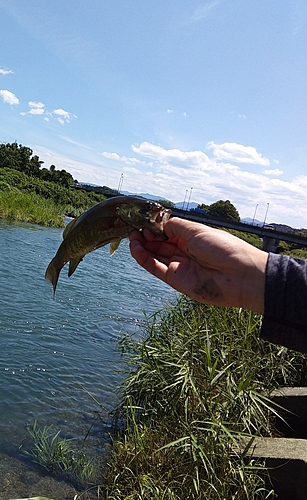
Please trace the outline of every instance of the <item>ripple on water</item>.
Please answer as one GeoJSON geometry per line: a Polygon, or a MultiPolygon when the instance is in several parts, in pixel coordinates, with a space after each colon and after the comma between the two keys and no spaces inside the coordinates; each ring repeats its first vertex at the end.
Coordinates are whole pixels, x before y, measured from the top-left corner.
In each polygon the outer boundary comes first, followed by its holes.
{"type": "Polygon", "coordinates": [[[0,381],[1,386],[0,403],[0,443],[18,443],[26,439],[25,427],[35,419],[44,424],[61,423],[61,427],[75,436],[84,436],[98,406],[88,393],[92,394],[105,408],[112,409],[118,400],[115,388],[123,376],[118,372],[123,366],[116,342],[121,331],[133,333],[138,331],[144,320],[143,311],[153,313],[176,296],[171,289],[141,269],[130,256],[127,243],[122,242],[116,254],[111,257],[106,247],[85,257],[73,276],[68,279],[65,267],[60,276],[56,296],[54,301],[51,285],[44,280],[45,269],[62,239],[62,230],[23,224],[9,224],[0,222],[0,381]]]}

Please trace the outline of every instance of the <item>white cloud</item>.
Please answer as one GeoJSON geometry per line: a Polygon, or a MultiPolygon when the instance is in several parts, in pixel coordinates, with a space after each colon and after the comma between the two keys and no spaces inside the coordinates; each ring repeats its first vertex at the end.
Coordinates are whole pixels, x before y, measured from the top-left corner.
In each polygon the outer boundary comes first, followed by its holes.
{"type": "Polygon", "coordinates": [[[133,157],[134,158],[123,156],[121,156],[114,152],[105,152],[101,153],[105,158],[116,161],[120,161],[128,165],[142,164],[146,163],[145,162],[133,157]]]}
{"type": "Polygon", "coordinates": [[[43,109],[45,106],[45,104],[41,102],[37,101],[29,101],[29,107],[32,108],[43,109]]]}
{"type": "Polygon", "coordinates": [[[66,123],[70,123],[72,119],[76,118],[78,117],[74,114],[64,110],[65,109],[58,108],[51,112],[45,111],[45,104],[39,101],[29,101],[28,105],[29,105],[30,110],[26,112],[24,111],[19,114],[23,115],[23,116],[27,115],[31,115],[40,116],[44,115],[44,121],[49,122],[51,117],[56,120],[63,125],[66,123]]]}
{"type": "Polygon", "coordinates": [[[0,96],[3,100],[3,102],[12,105],[17,105],[19,104],[19,100],[14,93],[11,92],[7,90],[0,90],[0,96]]]}
{"type": "MultiPolygon", "coordinates": [[[[267,201],[270,203],[270,220],[280,222],[289,223],[296,227],[301,227],[303,220],[307,226],[306,206],[307,202],[307,175],[287,181],[269,177],[260,173],[253,173],[243,169],[229,161],[225,163],[219,159],[210,158],[202,151],[184,151],[177,149],[168,150],[149,143],[145,142],[137,146],[132,146],[133,151],[143,157],[152,159],[151,165],[147,164],[147,169],[143,170],[137,177],[136,173],[131,180],[133,184],[139,176],[141,186],[151,185],[151,191],[174,201],[182,201],[186,190],[193,186],[193,201],[209,204],[219,199],[230,199],[238,209],[242,217],[252,215],[255,203],[259,204],[259,217],[264,216],[261,212],[262,208],[265,213],[267,201]]],[[[254,148],[244,150],[245,157],[249,151],[248,161],[267,162],[254,148]]],[[[126,174],[125,178],[126,190],[129,179],[126,174]]]]}
{"type": "Polygon", "coordinates": [[[78,117],[74,114],[64,110],[60,108],[56,109],[51,113],[52,116],[55,115],[56,120],[60,122],[62,124],[66,123],[70,123],[72,119],[77,118],[78,117]]]}
{"type": "Polygon", "coordinates": [[[45,104],[41,102],[31,101],[28,103],[31,111],[25,112],[21,112],[20,114],[24,116],[28,114],[33,115],[43,115],[45,111],[45,104]]]}
{"type": "Polygon", "coordinates": [[[121,157],[116,153],[108,152],[103,152],[102,155],[106,158],[114,160],[120,160],[121,157]]]}
{"type": "Polygon", "coordinates": [[[169,114],[173,114],[174,112],[174,110],[168,109],[167,110],[168,115],[169,114]]]}
{"type": "Polygon", "coordinates": [[[182,151],[178,149],[173,149],[167,150],[161,147],[147,142],[143,142],[138,146],[133,145],[132,149],[134,152],[151,159],[156,160],[164,164],[174,164],[172,165],[184,164],[186,169],[196,165],[198,169],[207,170],[213,169],[215,165],[203,151],[182,151]]]}
{"type": "Polygon", "coordinates": [[[218,160],[223,160],[232,161],[238,163],[255,164],[263,166],[270,166],[270,161],[259,153],[257,151],[253,146],[246,146],[235,143],[226,142],[222,144],[217,144],[211,141],[207,145],[207,149],[212,149],[214,157],[218,160]]]}
{"type": "Polygon", "coordinates": [[[283,174],[284,173],[281,169],[275,168],[277,169],[272,169],[264,170],[264,174],[268,175],[279,176],[283,174]]]}
{"type": "Polygon", "coordinates": [[[186,191],[193,187],[191,201],[210,204],[220,199],[229,199],[237,208],[242,217],[252,216],[258,203],[257,218],[263,221],[268,201],[270,205],[268,222],[277,222],[289,224],[295,227],[307,227],[307,176],[302,175],[287,181],[277,178],[272,178],[262,173],[252,173],[230,162],[225,162],[208,157],[203,151],[185,151],[178,149],[168,149],[146,142],[131,147],[136,157],[121,156],[115,152],[105,152],[96,156],[92,152],[84,162],[50,153],[36,151],[45,163],[54,163],[59,169],[64,168],[80,181],[93,183],[117,188],[121,174],[124,173],[124,184],[123,189],[135,193],[149,192],[158,196],[167,198],[174,202],[183,201],[186,191]]]}
{"type": "Polygon", "coordinates": [[[214,0],[212,1],[203,3],[198,7],[195,9],[191,17],[191,22],[197,22],[205,18],[210,14],[212,10],[220,4],[220,0],[214,0]]]}
{"type": "MultiPolygon", "coordinates": [[[[73,140],[71,138],[61,135],[58,136],[60,137],[65,141],[76,146],[81,147],[79,148],[84,148],[88,150],[91,150],[92,148],[88,146],[83,143],[73,140]]],[[[48,120],[49,122],[49,119],[48,120]]]]}
{"type": "Polygon", "coordinates": [[[0,74],[4,75],[13,74],[13,71],[11,70],[6,70],[2,68],[0,68],[0,74]]]}

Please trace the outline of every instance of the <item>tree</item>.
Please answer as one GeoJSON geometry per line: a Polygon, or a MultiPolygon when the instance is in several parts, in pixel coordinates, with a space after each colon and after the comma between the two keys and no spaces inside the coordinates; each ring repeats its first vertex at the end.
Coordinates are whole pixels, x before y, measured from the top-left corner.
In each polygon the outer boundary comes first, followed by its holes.
{"type": "Polygon", "coordinates": [[[73,178],[71,174],[63,169],[60,171],[56,169],[55,165],[52,164],[49,169],[41,168],[43,163],[37,155],[33,155],[33,151],[28,147],[23,146],[15,142],[11,144],[0,143],[0,168],[8,168],[20,171],[29,176],[56,183],[65,187],[70,187],[73,183],[73,178]]]}
{"type": "Polygon", "coordinates": [[[9,168],[25,172],[29,169],[29,165],[30,161],[33,151],[29,148],[17,144],[17,142],[10,144],[0,144],[0,167],[9,168]]]}
{"type": "Polygon", "coordinates": [[[156,202],[167,208],[170,208],[171,209],[175,207],[175,204],[169,200],[163,199],[158,199],[160,200],[156,200],[156,202]]]}
{"type": "Polygon", "coordinates": [[[197,206],[205,210],[209,216],[216,216],[222,218],[231,220],[240,221],[240,216],[238,211],[235,207],[229,200],[224,201],[220,200],[210,205],[202,204],[197,206]]]}

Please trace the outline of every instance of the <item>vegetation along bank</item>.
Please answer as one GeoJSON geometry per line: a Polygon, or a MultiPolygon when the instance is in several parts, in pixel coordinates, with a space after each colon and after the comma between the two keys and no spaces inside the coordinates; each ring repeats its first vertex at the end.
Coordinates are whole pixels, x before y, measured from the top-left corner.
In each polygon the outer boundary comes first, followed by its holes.
{"type": "Polygon", "coordinates": [[[37,155],[33,155],[33,151],[29,148],[15,143],[10,144],[0,144],[0,218],[35,223],[47,226],[64,227],[64,215],[73,217],[77,216],[95,204],[105,199],[104,195],[71,188],[74,180],[70,173],[63,170],[58,171],[53,164],[49,169],[42,167],[42,163],[37,155]]]}

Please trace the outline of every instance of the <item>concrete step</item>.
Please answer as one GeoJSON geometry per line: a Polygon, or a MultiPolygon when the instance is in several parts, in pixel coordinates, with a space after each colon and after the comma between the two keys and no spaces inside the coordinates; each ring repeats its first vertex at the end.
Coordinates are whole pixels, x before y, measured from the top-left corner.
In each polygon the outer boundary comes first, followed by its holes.
{"type": "Polygon", "coordinates": [[[276,419],[276,428],[284,437],[294,438],[307,439],[307,387],[284,387],[273,392],[272,397],[273,401],[285,409],[279,411],[283,419],[276,419]]]}
{"type": "Polygon", "coordinates": [[[272,395],[272,400],[285,409],[278,410],[282,417],[276,419],[276,424],[277,434],[283,437],[263,438],[256,437],[251,449],[253,457],[264,459],[268,468],[269,477],[266,478],[268,490],[273,488],[279,500],[307,500],[307,387],[302,387],[294,388],[287,387],[276,390],[272,395]]]}
{"type": "Polygon", "coordinates": [[[305,439],[285,438],[256,438],[253,444],[253,458],[258,458],[265,459],[266,465],[268,469],[268,477],[266,477],[266,485],[269,490],[273,488],[277,496],[278,500],[307,500],[307,443],[305,439]]]}

